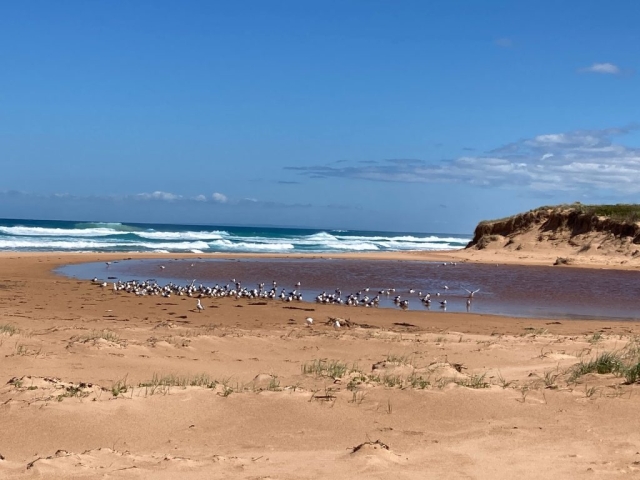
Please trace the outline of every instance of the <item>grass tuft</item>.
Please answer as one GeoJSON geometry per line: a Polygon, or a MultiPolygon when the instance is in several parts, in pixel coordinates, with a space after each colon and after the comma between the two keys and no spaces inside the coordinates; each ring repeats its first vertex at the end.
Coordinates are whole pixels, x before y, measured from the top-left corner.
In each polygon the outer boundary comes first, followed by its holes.
{"type": "MultiPolygon", "coordinates": [[[[303,374],[308,375],[312,374],[321,377],[329,377],[335,379],[342,378],[349,370],[346,363],[335,360],[330,361],[322,359],[314,360],[310,363],[303,364],[301,368],[303,374]]],[[[355,364],[351,370],[352,371],[360,372],[355,364]]]]}
{"type": "Polygon", "coordinates": [[[19,329],[15,326],[10,324],[0,324],[0,334],[5,335],[12,336],[19,333],[19,329]]]}
{"type": "Polygon", "coordinates": [[[453,381],[459,385],[464,387],[476,389],[489,388],[490,384],[484,380],[486,374],[478,375],[476,374],[464,379],[457,379],[453,381]]]}
{"type": "Polygon", "coordinates": [[[112,384],[111,390],[113,397],[117,397],[127,392],[130,387],[127,384],[127,376],[126,376],[112,384]]]}
{"type": "Polygon", "coordinates": [[[574,382],[582,376],[590,373],[605,374],[613,373],[616,374],[624,374],[625,366],[619,354],[615,352],[604,352],[589,361],[582,360],[573,367],[569,381],[574,382]]]}
{"type": "Polygon", "coordinates": [[[111,331],[105,329],[103,330],[94,330],[89,334],[85,336],[81,337],[81,340],[86,342],[89,341],[96,341],[102,339],[114,343],[121,344],[122,342],[121,338],[115,333],[111,331]]]}

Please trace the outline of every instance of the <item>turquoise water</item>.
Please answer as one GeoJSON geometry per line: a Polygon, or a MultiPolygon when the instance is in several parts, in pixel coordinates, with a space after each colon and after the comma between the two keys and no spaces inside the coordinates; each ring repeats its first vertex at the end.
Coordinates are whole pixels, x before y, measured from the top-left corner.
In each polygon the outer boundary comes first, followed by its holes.
{"type": "Polygon", "coordinates": [[[241,227],[197,225],[81,222],[0,219],[0,251],[85,251],[108,252],[182,252],[205,253],[217,252],[286,253],[319,252],[364,252],[379,251],[444,250],[463,248],[471,239],[471,235],[407,232],[403,233],[387,232],[305,229],[262,227],[241,227]]]}

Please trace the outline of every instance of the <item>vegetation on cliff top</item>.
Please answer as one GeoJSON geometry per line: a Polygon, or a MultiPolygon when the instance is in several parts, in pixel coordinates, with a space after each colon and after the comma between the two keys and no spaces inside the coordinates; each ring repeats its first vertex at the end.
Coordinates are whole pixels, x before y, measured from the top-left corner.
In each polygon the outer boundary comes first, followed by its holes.
{"type": "MultiPolygon", "coordinates": [[[[534,213],[552,210],[557,211],[567,211],[571,210],[583,214],[601,217],[607,217],[617,222],[630,223],[635,223],[640,222],[640,204],[589,205],[577,202],[570,204],[563,204],[552,206],[542,206],[525,213],[534,213]]],[[[501,219],[489,220],[484,220],[480,222],[481,224],[505,221],[513,217],[506,217],[501,219]]]]}

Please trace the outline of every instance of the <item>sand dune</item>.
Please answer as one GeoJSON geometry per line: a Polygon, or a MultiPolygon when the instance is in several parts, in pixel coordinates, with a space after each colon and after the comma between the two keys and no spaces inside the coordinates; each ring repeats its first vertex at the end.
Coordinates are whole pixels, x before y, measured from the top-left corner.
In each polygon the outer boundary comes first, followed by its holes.
{"type": "Polygon", "coordinates": [[[627,322],[546,320],[309,305],[297,311],[277,302],[252,306],[245,300],[207,299],[205,311],[196,313],[192,299],[122,296],[87,282],[56,277],[49,272],[54,265],[101,256],[26,255],[0,255],[0,477],[5,478],[385,478],[570,478],[586,476],[625,477],[640,471],[640,439],[635,420],[640,403],[639,387],[618,373],[579,372],[577,366],[605,352],[618,352],[621,361],[631,362],[638,351],[639,325],[627,322]],[[348,318],[352,327],[333,328],[325,322],[332,317],[348,318]],[[310,329],[303,320],[311,314],[316,321],[310,329]]]}

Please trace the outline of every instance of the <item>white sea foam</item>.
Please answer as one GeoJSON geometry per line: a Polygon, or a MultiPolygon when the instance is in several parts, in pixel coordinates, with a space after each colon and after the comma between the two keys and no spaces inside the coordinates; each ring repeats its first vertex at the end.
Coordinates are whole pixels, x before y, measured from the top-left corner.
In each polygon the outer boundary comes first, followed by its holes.
{"type": "Polygon", "coordinates": [[[374,251],[379,250],[379,247],[373,243],[369,242],[351,242],[349,243],[327,243],[326,245],[328,248],[341,250],[364,251],[374,251]]]}
{"type": "Polygon", "coordinates": [[[457,237],[440,237],[431,235],[423,237],[411,236],[361,236],[333,235],[326,232],[322,232],[298,238],[292,241],[297,245],[306,246],[316,246],[320,249],[352,250],[357,251],[386,249],[393,250],[424,250],[447,249],[456,249],[468,242],[468,239],[457,237]]]}
{"type": "Polygon", "coordinates": [[[91,250],[111,248],[114,244],[88,240],[50,240],[44,241],[35,239],[15,238],[8,237],[0,239],[0,249],[46,249],[53,250],[57,249],[62,250],[91,250]]]}
{"type": "Polygon", "coordinates": [[[389,241],[387,242],[378,242],[377,244],[388,250],[450,250],[462,248],[460,246],[440,243],[427,243],[429,242],[413,243],[389,241]]]}
{"type": "Polygon", "coordinates": [[[191,231],[178,232],[158,231],[146,231],[142,232],[132,232],[137,236],[147,239],[156,240],[214,240],[221,239],[229,235],[228,232],[222,231],[201,232],[191,231]]]}
{"type": "Polygon", "coordinates": [[[145,248],[152,249],[159,249],[182,250],[189,250],[196,249],[200,250],[204,249],[208,249],[208,243],[201,241],[196,241],[192,242],[173,242],[151,243],[143,243],[145,242],[126,244],[131,245],[141,246],[145,248]]]}
{"type": "Polygon", "coordinates": [[[141,248],[152,249],[185,250],[199,249],[198,250],[208,249],[208,244],[202,241],[190,242],[171,242],[157,243],[135,242],[110,242],[95,240],[57,239],[53,240],[47,239],[33,239],[13,237],[9,237],[0,239],[0,249],[44,249],[53,250],[57,249],[62,250],[100,250],[127,247],[131,249],[141,248]]]}
{"type": "Polygon", "coordinates": [[[467,243],[471,240],[470,238],[454,237],[444,237],[434,236],[429,236],[424,237],[408,236],[391,236],[387,237],[381,236],[375,236],[371,237],[363,236],[338,236],[337,239],[372,241],[391,241],[400,242],[423,243],[437,242],[452,243],[467,243]]]}
{"type": "Polygon", "coordinates": [[[337,237],[329,233],[325,232],[320,232],[318,233],[302,237],[300,238],[307,241],[309,241],[320,242],[337,240],[337,237]]]}
{"type": "Polygon", "coordinates": [[[217,240],[209,243],[209,245],[217,247],[225,250],[248,251],[246,252],[257,251],[269,251],[274,252],[291,250],[295,248],[293,244],[289,243],[284,243],[281,241],[277,243],[265,243],[243,242],[231,242],[233,241],[222,239],[224,240],[217,240]]]}
{"type": "Polygon", "coordinates": [[[107,228],[66,229],[56,228],[31,227],[14,226],[12,227],[0,227],[0,233],[16,236],[38,236],[59,237],[63,236],[72,237],[95,237],[115,235],[120,235],[126,233],[107,228]]]}

